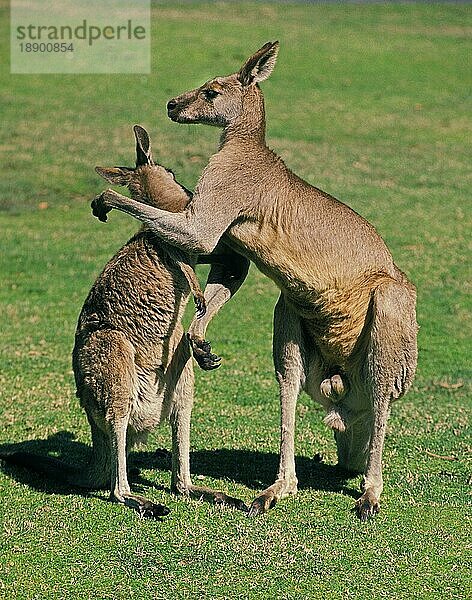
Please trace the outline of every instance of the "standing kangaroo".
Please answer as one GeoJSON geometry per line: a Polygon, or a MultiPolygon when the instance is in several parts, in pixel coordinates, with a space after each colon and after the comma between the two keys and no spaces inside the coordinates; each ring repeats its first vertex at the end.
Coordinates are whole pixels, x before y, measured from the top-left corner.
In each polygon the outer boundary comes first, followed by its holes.
{"type": "Polygon", "coordinates": [[[334,431],[339,465],[348,470],[363,473],[362,494],[356,503],[357,514],[363,521],[379,511],[379,500],[383,487],[381,458],[391,403],[407,391],[414,376],[417,359],[416,291],[396,265],[384,242],[368,222],[343,203],[299,178],[266,146],[264,100],[258,84],[268,78],[275,65],[279,44],[274,42],[265,45],[246,61],[238,73],[214,79],[169,101],[167,107],[169,118],[180,123],[203,123],[224,128],[219,148],[201,175],[192,202],[182,214],[173,214],[140,204],[108,189],[93,201],[94,214],[103,220],[110,209],[117,208],[141,220],[164,240],[190,252],[210,253],[223,235],[224,241],[250,260],[280,288],[281,294],[275,309],[273,350],[276,374],[280,389],[281,415],[280,463],[277,480],[252,502],[249,516],[266,511],[280,499],[297,491],[294,452],[295,406],[301,388],[323,405],[327,413],[325,421],[334,431]]]}
{"type": "MultiPolygon", "coordinates": [[[[41,457],[19,452],[0,456],[7,461],[47,473],[58,471],[71,485],[89,488],[111,487],[111,499],[136,509],[144,517],[159,517],[168,513],[168,509],[132,492],[127,477],[127,454],[135,442],[144,440],[149,432],[168,417],[172,430],[172,467],[171,490],[177,493],[195,496],[247,510],[244,503],[221,492],[195,486],[191,482],[189,458],[190,419],[193,401],[194,377],[189,344],[180,321],[192,289],[197,301],[197,308],[202,308],[204,303],[193,268],[194,258],[167,244],[145,226],[110,260],[94,284],[84,304],[78,321],[73,352],[73,367],[79,400],[87,415],[92,435],[92,452],[86,471],[63,464],[51,457],[41,457]]],[[[185,210],[192,194],[175,181],[173,174],[153,161],[148,133],[137,125],[134,129],[137,145],[136,168],[95,168],[98,173],[114,185],[127,185],[134,198],[171,211],[185,210]]],[[[244,267],[248,260],[237,255],[230,261],[231,250],[221,248],[216,260],[220,262],[210,270],[210,279],[221,279],[221,284],[213,283],[214,293],[208,300],[208,310],[203,319],[200,309],[199,331],[204,332],[211,317],[236,290],[245,277],[244,267]],[[227,259],[233,266],[232,270],[224,266],[227,259]]],[[[203,368],[210,369],[219,366],[219,359],[211,353],[209,344],[199,337],[194,346],[194,354],[203,368]]]]}

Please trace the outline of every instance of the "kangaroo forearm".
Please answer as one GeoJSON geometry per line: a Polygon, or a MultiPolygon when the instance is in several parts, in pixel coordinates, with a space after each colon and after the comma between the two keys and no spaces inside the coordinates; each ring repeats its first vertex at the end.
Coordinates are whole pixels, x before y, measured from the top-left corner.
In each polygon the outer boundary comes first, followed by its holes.
{"type": "Polygon", "coordinates": [[[204,316],[201,318],[194,318],[189,328],[189,332],[191,339],[198,340],[204,340],[206,335],[206,331],[209,324],[213,318],[219,311],[224,304],[231,298],[231,293],[229,289],[222,284],[210,284],[205,289],[204,294],[206,311],[204,316]]]}
{"type": "MultiPolygon", "coordinates": [[[[234,295],[246,279],[250,263],[246,258],[239,255],[233,256],[237,264],[214,264],[211,269],[209,274],[204,292],[206,311],[205,315],[201,319],[194,318],[189,330],[190,335],[197,339],[205,339],[207,328],[213,318],[219,311],[234,295]]],[[[230,256],[228,253],[224,255],[227,261],[230,256]]]]}
{"type": "Polygon", "coordinates": [[[112,190],[105,190],[95,201],[94,214],[98,215],[101,207],[96,205],[100,202],[105,210],[116,209],[129,214],[147,225],[159,237],[170,244],[190,253],[197,254],[203,254],[211,252],[218,242],[219,237],[209,237],[205,240],[203,235],[196,226],[196,222],[192,214],[188,211],[177,213],[172,213],[134,200],[112,190]]]}

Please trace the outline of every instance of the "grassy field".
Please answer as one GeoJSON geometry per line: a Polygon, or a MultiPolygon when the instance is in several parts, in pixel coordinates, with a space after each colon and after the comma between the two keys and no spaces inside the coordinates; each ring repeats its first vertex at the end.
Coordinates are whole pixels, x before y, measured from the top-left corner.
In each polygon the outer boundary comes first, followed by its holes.
{"type": "MultiPolygon", "coordinates": [[[[382,4],[157,3],[153,10],[153,75],[13,76],[8,74],[8,9],[1,0],[1,126],[0,231],[0,441],[82,462],[86,456],[90,433],[75,396],[70,358],[77,316],[91,284],[105,262],[138,227],[125,215],[113,213],[106,226],[90,216],[89,200],[105,186],[93,170],[94,165],[134,164],[132,125],[139,122],[150,130],[157,159],[172,167],[181,181],[191,188],[216,145],[218,132],[210,128],[176,125],[165,117],[165,100],[217,74],[227,74],[267,40],[280,39],[281,49],[275,73],[263,86],[266,99],[269,143],[296,173],[343,200],[371,221],[389,244],[396,261],[418,287],[419,367],[413,390],[393,408],[384,460],[385,488],[381,512],[373,522],[359,524],[351,510],[361,478],[344,481],[335,476],[336,449],[320,408],[304,395],[298,405],[297,456],[300,492],[262,517],[250,521],[241,513],[169,495],[170,463],[156,448],[171,448],[168,427],[161,428],[137,456],[144,493],[173,510],[164,522],[142,521],[130,510],[106,502],[106,492],[80,495],[5,464],[0,471],[0,598],[11,599],[139,598],[172,599],[465,598],[470,582],[470,368],[467,364],[467,345],[470,341],[470,165],[471,147],[470,4],[382,4]],[[318,452],[325,458],[321,464],[312,459],[318,452]]],[[[276,476],[278,444],[278,399],[271,361],[271,314],[278,293],[272,283],[252,268],[248,282],[212,325],[208,337],[225,361],[219,371],[198,374],[192,433],[192,472],[198,480],[249,501],[276,476]]]]}

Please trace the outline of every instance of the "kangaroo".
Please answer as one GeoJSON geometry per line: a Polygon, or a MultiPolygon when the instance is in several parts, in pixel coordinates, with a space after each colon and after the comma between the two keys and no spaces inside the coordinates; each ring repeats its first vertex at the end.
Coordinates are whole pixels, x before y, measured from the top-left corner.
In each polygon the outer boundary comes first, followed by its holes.
{"type": "MultiPolygon", "coordinates": [[[[170,420],[172,431],[172,469],[171,490],[176,493],[189,495],[247,510],[244,503],[221,492],[192,485],[189,462],[190,419],[193,400],[194,376],[189,344],[181,324],[181,318],[189,297],[189,286],[197,297],[197,309],[201,320],[205,303],[193,270],[194,262],[190,256],[165,243],[145,226],[109,261],[91,289],[79,316],[73,352],[73,365],[78,397],[90,424],[93,449],[86,471],[70,467],[51,457],[39,457],[19,452],[0,456],[7,461],[47,473],[58,471],[74,486],[89,488],[111,487],[111,499],[133,508],[143,517],[160,518],[170,511],[166,508],[132,492],[127,477],[127,455],[135,442],[145,440],[148,433],[166,418],[170,420]]],[[[136,148],[136,168],[96,168],[97,172],[111,183],[127,186],[135,199],[172,211],[184,210],[192,194],[175,181],[173,173],[154,163],[148,134],[142,127],[135,126],[136,148]]],[[[224,273],[223,263],[214,267],[222,279],[216,304],[209,298],[210,313],[199,329],[205,331],[208,321],[222,303],[221,297],[228,299],[237,288],[235,270],[224,273]],[[224,287],[225,277],[230,280],[229,288],[224,287]]],[[[211,352],[210,344],[199,338],[194,350],[202,367],[208,369],[219,367],[219,358],[211,352]]],[[[236,255],[236,265],[248,262],[236,255]]],[[[230,250],[220,252],[224,258],[229,256],[230,250]]]]}
{"type": "Polygon", "coordinates": [[[211,79],[198,88],[171,99],[167,105],[168,116],[177,123],[203,123],[223,128],[219,149],[210,159],[200,178],[191,203],[182,213],[173,214],[135,202],[110,190],[104,192],[92,202],[94,214],[103,220],[111,209],[119,209],[139,219],[165,241],[190,252],[210,253],[221,239],[250,260],[280,288],[280,296],[275,308],[273,350],[275,369],[280,390],[281,416],[280,464],[276,481],[252,502],[248,515],[253,516],[266,511],[280,499],[297,492],[294,453],[295,408],[301,388],[326,409],[325,423],[334,430],[339,466],[349,471],[363,473],[362,492],[355,506],[359,519],[366,520],[380,511],[379,499],[383,488],[382,457],[387,422],[392,402],[405,394],[413,380],[417,359],[416,289],[394,263],[390,252],[372,225],[345,204],[296,176],[266,144],[264,101],[259,85],[273,72],[279,48],[278,41],[266,44],[247,60],[236,74],[211,79]]]}

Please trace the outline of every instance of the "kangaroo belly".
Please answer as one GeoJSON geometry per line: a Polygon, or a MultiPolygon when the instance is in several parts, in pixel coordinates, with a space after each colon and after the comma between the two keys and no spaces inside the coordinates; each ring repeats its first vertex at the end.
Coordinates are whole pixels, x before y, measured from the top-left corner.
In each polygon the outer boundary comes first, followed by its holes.
{"type": "Polygon", "coordinates": [[[342,285],[334,286],[309,294],[287,294],[287,301],[304,320],[307,332],[315,341],[327,364],[336,365],[348,369],[354,365],[364,349],[364,335],[368,335],[370,313],[369,309],[373,292],[381,283],[393,279],[383,271],[360,274],[357,278],[342,285]]]}
{"type": "Polygon", "coordinates": [[[136,433],[141,434],[149,432],[157,427],[165,417],[164,396],[165,398],[165,380],[163,373],[160,369],[150,370],[141,368],[136,365],[137,383],[138,381],[136,395],[133,399],[131,408],[129,425],[136,433]]]}
{"type": "Polygon", "coordinates": [[[282,291],[293,310],[303,318],[309,332],[329,364],[345,365],[351,359],[365,324],[372,292],[383,280],[391,278],[395,268],[393,262],[387,261],[380,265],[359,256],[345,256],[343,261],[328,247],[325,252],[316,242],[302,252],[287,243],[286,236],[277,231],[254,222],[245,221],[232,227],[228,232],[231,244],[255,263],[259,270],[272,279],[282,291]]]}
{"type": "Polygon", "coordinates": [[[368,223],[341,203],[322,198],[325,206],[319,207],[314,203],[303,202],[298,198],[293,198],[282,207],[263,207],[235,221],[227,231],[225,236],[236,249],[251,260],[282,289],[302,294],[322,291],[329,288],[345,287],[365,273],[384,272],[395,278],[395,267],[391,256],[382,239],[368,223]],[[329,217],[337,211],[341,212],[332,223],[329,217]]]}

